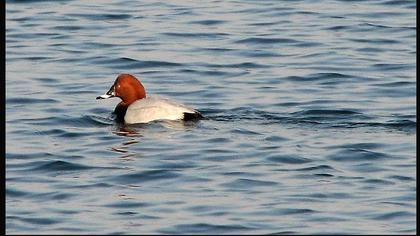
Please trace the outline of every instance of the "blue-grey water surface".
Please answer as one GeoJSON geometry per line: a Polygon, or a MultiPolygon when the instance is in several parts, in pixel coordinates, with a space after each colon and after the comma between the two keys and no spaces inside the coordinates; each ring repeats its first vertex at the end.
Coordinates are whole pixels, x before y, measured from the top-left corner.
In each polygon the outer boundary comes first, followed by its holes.
{"type": "Polygon", "coordinates": [[[416,58],[416,2],[412,0],[347,1],[343,0],[242,1],[57,1],[6,1],[6,233],[55,234],[309,234],[403,234],[416,232],[416,58]],[[97,96],[107,91],[119,73],[131,73],[141,79],[149,95],[161,95],[189,105],[199,110],[208,119],[197,122],[154,122],[144,125],[123,126],[114,122],[112,112],[119,99],[95,100],[97,96]]]}

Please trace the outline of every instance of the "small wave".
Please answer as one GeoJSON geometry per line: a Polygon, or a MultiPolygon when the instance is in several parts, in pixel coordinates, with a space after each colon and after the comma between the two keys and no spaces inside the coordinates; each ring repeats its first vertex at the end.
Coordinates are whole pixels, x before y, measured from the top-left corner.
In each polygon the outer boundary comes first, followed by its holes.
{"type": "Polygon", "coordinates": [[[262,133],[257,132],[243,128],[240,129],[238,128],[231,130],[231,133],[236,134],[252,135],[262,135],[262,133]]]}
{"type": "Polygon", "coordinates": [[[72,1],[70,0],[6,0],[6,2],[13,3],[29,3],[46,2],[59,2],[62,1],[60,2],[72,1]]]}
{"type": "Polygon", "coordinates": [[[216,52],[224,53],[226,52],[235,51],[236,49],[229,48],[215,47],[208,47],[204,48],[197,48],[198,53],[200,51],[207,50],[205,51],[216,52]]]}
{"type": "Polygon", "coordinates": [[[344,30],[348,30],[353,28],[353,26],[345,25],[338,25],[336,26],[332,26],[324,28],[324,30],[339,31],[344,30]]]}
{"type": "Polygon", "coordinates": [[[10,187],[6,186],[6,197],[17,198],[17,197],[21,197],[31,194],[28,192],[19,190],[12,187],[10,187]]]}
{"type": "MultiPolygon", "coordinates": [[[[178,72],[186,74],[193,74],[209,76],[222,77],[231,77],[237,75],[241,75],[236,72],[220,70],[206,70],[188,69],[181,69],[176,72],[178,72]]],[[[209,87],[206,89],[202,91],[204,91],[213,90],[209,87]]]]}
{"type": "Polygon", "coordinates": [[[122,69],[148,68],[165,67],[175,67],[183,65],[183,64],[178,63],[174,62],[163,61],[145,60],[145,61],[133,59],[133,58],[124,57],[112,59],[108,58],[101,58],[103,57],[99,58],[93,59],[93,63],[98,64],[107,65],[105,66],[110,67],[121,70],[122,69]]]}
{"type": "Polygon", "coordinates": [[[27,39],[38,40],[51,40],[59,38],[64,36],[57,33],[18,33],[12,33],[8,35],[8,37],[13,38],[27,39]]]}
{"type": "Polygon", "coordinates": [[[349,122],[356,122],[360,120],[370,120],[374,118],[369,116],[362,113],[347,109],[334,110],[324,109],[308,109],[292,113],[288,120],[298,123],[303,123],[318,124],[326,127],[337,128],[343,127],[348,128],[349,126],[349,122]]]}
{"type": "Polygon", "coordinates": [[[95,134],[93,133],[89,133],[82,131],[77,132],[75,131],[66,130],[63,132],[60,133],[62,134],[57,134],[56,137],[67,138],[77,138],[91,136],[95,134]]]}
{"type": "Polygon", "coordinates": [[[381,1],[377,3],[379,4],[391,6],[397,6],[399,7],[404,6],[408,8],[414,7],[416,6],[416,2],[415,1],[407,0],[390,0],[386,1],[381,1]]]}
{"type": "Polygon", "coordinates": [[[387,87],[393,88],[398,87],[416,86],[416,82],[406,81],[399,81],[395,82],[383,83],[372,84],[372,86],[387,87]]]}
{"type": "Polygon", "coordinates": [[[18,58],[21,59],[33,61],[37,61],[48,60],[53,59],[53,57],[43,56],[30,56],[26,57],[18,58]]]}
{"type": "MultiPolygon", "coordinates": [[[[387,168],[382,167],[384,166],[379,165],[374,161],[369,161],[367,158],[366,162],[362,162],[354,163],[350,168],[356,172],[361,173],[370,173],[387,171],[387,168]]],[[[363,183],[363,180],[362,181],[363,183]]]]}
{"type": "Polygon", "coordinates": [[[57,160],[59,161],[50,161],[44,164],[42,164],[38,166],[31,169],[31,171],[71,171],[84,170],[94,168],[89,166],[73,163],[65,161],[57,160]]]}
{"type": "Polygon", "coordinates": [[[381,148],[385,145],[382,143],[354,143],[352,144],[347,144],[335,146],[336,145],[331,146],[330,148],[350,149],[376,149],[381,148]]]}
{"type": "Polygon", "coordinates": [[[54,157],[54,154],[46,152],[33,152],[29,155],[28,155],[25,153],[24,153],[6,152],[6,158],[9,159],[26,159],[24,160],[30,159],[34,159],[50,157],[54,157]]]}
{"type": "Polygon", "coordinates": [[[402,70],[406,70],[410,68],[412,68],[416,66],[415,64],[409,64],[403,63],[393,64],[378,63],[373,65],[377,70],[384,71],[389,71],[402,70]]]}
{"type": "Polygon", "coordinates": [[[415,121],[407,120],[403,119],[405,120],[393,120],[389,121],[383,125],[387,127],[401,129],[408,129],[412,130],[416,128],[416,123],[415,121]]]}
{"type": "Polygon", "coordinates": [[[384,39],[348,39],[353,42],[364,43],[368,43],[370,44],[375,43],[379,45],[382,44],[398,44],[402,43],[396,40],[384,39]]]}
{"type": "Polygon", "coordinates": [[[305,199],[319,200],[328,199],[347,199],[352,198],[355,196],[353,195],[348,193],[340,192],[327,192],[325,193],[314,193],[300,194],[296,194],[292,195],[293,198],[300,199],[304,198],[305,199]]]}
{"type": "Polygon", "coordinates": [[[76,193],[65,193],[61,191],[51,191],[53,192],[40,193],[32,194],[30,195],[31,199],[37,199],[41,201],[52,200],[65,200],[73,197],[77,195],[76,193]]]}
{"type": "Polygon", "coordinates": [[[75,31],[82,30],[83,28],[82,26],[72,25],[60,25],[56,26],[50,28],[53,30],[57,30],[64,31],[66,32],[67,31],[72,31],[70,32],[75,31]]]}
{"type": "Polygon", "coordinates": [[[72,17],[79,18],[83,18],[91,20],[122,20],[131,18],[132,16],[128,14],[120,14],[122,13],[114,14],[96,14],[88,13],[90,14],[74,13],[69,13],[71,14],[66,14],[67,16],[72,17]]]}
{"type": "Polygon", "coordinates": [[[192,21],[188,23],[193,24],[197,24],[209,26],[213,25],[217,25],[225,23],[227,21],[219,20],[200,20],[198,21],[192,21]]]}
{"type": "Polygon", "coordinates": [[[206,233],[217,234],[230,234],[233,232],[250,232],[248,231],[254,228],[240,225],[235,225],[229,224],[221,225],[202,223],[198,223],[194,224],[179,224],[167,229],[164,229],[157,231],[164,234],[194,234],[203,233],[208,234],[206,233]]]}
{"type": "Polygon", "coordinates": [[[228,36],[228,34],[222,33],[181,33],[169,32],[167,33],[163,33],[164,35],[174,37],[191,38],[214,38],[222,38],[228,36]]]}
{"type": "Polygon", "coordinates": [[[105,205],[105,207],[116,208],[128,208],[132,209],[137,208],[141,208],[146,207],[152,205],[147,203],[142,202],[138,202],[124,201],[120,201],[118,202],[105,205]]]}
{"type": "Polygon", "coordinates": [[[404,132],[411,133],[416,132],[416,123],[415,121],[407,120],[392,120],[394,121],[382,122],[350,122],[344,123],[340,125],[336,124],[332,127],[351,128],[359,128],[363,127],[370,128],[383,128],[397,130],[404,132]]]}
{"type": "Polygon", "coordinates": [[[299,41],[288,38],[271,38],[255,37],[252,37],[248,38],[236,41],[236,43],[245,44],[296,44],[301,42],[299,41]]]}
{"type": "Polygon", "coordinates": [[[393,179],[400,181],[409,182],[417,181],[416,180],[416,179],[412,177],[400,175],[394,175],[387,177],[393,179]]]}
{"type": "Polygon", "coordinates": [[[314,166],[303,168],[296,169],[293,171],[301,171],[305,172],[312,171],[319,171],[317,170],[327,171],[325,170],[332,171],[330,170],[336,171],[336,169],[335,169],[329,165],[316,165],[318,166],[314,166]]]}
{"type": "Polygon", "coordinates": [[[328,155],[327,158],[331,160],[338,161],[350,162],[371,161],[375,161],[379,160],[388,159],[389,157],[388,155],[383,153],[370,151],[362,149],[353,148],[349,148],[347,149],[341,150],[333,154],[328,155]]]}
{"type": "Polygon", "coordinates": [[[55,99],[47,98],[48,99],[32,98],[9,98],[7,99],[6,100],[6,104],[41,104],[48,103],[46,104],[55,103],[59,103],[59,101],[55,99]]]}
{"type": "Polygon", "coordinates": [[[286,231],[280,231],[268,234],[266,235],[289,235],[298,234],[298,232],[296,231],[284,230],[286,231]]]}
{"type": "Polygon", "coordinates": [[[252,62],[242,62],[242,63],[224,64],[204,64],[205,67],[214,68],[243,68],[247,69],[256,68],[265,68],[270,67],[269,65],[265,65],[252,62]]]}
{"type": "Polygon", "coordinates": [[[355,111],[349,110],[339,110],[313,109],[308,109],[310,110],[305,110],[297,112],[292,113],[293,116],[300,117],[319,116],[340,116],[338,117],[346,116],[361,115],[361,113],[355,111]]]}
{"type": "Polygon", "coordinates": [[[279,184],[279,183],[273,181],[269,181],[250,179],[243,179],[241,178],[227,183],[223,183],[222,186],[234,189],[248,189],[256,187],[266,187],[275,186],[279,184]]]}
{"type": "Polygon", "coordinates": [[[50,225],[55,224],[61,222],[61,220],[49,218],[33,217],[29,217],[11,216],[7,216],[6,219],[11,220],[11,219],[16,220],[18,220],[24,223],[28,223],[31,225],[50,225]]]}
{"type": "Polygon", "coordinates": [[[290,139],[283,137],[275,135],[272,135],[264,138],[265,141],[276,142],[276,143],[280,142],[284,142],[290,140],[290,139]]]}
{"type": "Polygon", "coordinates": [[[265,22],[249,23],[250,26],[270,26],[279,24],[279,22],[277,21],[265,21],[265,22]]]}
{"type": "Polygon", "coordinates": [[[302,157],[297,155],[273,155],[275,156],[271,156],[267,157],[267,160],[271,162],[289,164],[300,164],[307,163],[312,161],[311,159],[302,157]]]}
{"type": "Polygon", "coordinates": [[[355,49],[355,50],[363,52],[374,53],[383,52],[387,50],[387,49],[372,47],[363,47],[361,48],[355,49]]]}
{"type": "Polygon", "coordinates": [[[84,124],[98,126],[108,126],[113,125],[113,120],[108,118],[104,118],[100,116],[90,115],[84,115],[82,118],[82,119],[84,122],[84,124]]]}
{"type": "Polygon", "coordinates": [[[140,183],[148,181],[156,181],[176,178],[180,176],[180,174],[175,172],[174,170],[158,169],[160,170],[151,170],[134,173],[121,175],[110,178],[110,181],[115,182],[122,184],[133,184],[140,183]]]}
{"type": "Polygon", "coordinates": [[[365,183],[369,185],[369,186],[373,186],[378,187],[380,185],[393,185],[396,183],[388,180],[372,178],[368,178],[370,179],[366,179],[361,182],[364,183],[365,183]]]}
{"type": "Polygon", "coordinates": [[[316,211],[311,209],[303,208],[276,208],[268,210],[255,213],[258,214],[275,216],[281,216],[301,214],[313,214],[318,212],[316,211]]]}
{"type": "Polygon", "coordinates": [[[416,215],[410,212],[404,211],[395,211],[395,212],[380,214],[373,216],[372,219],[379,220],[388,220],[397,219],[410,218],[410,219],[416,216],[416,215]]]}
{"type": "MultiPolygon", "coordinates": [[[[156,165],[155,167],[161,169],[181,170],[185,169],[189,169],[197,167],[197,164],[195,164],[191,162],[173,163],[168,163],[164,162],[166,163],[161,163],[156,165]]],[[[185,158],[185,155],[181,156],[184,158],[185,158]]],[[[195,156],[194,154],[193,156],[195,156]]]]}
{"type": "Polygon", "coordinates": [[[48,78],[43,77],[39,78],[34,78],[34,80],[38,81],[44,84],[54,84],[54,85],[60,82],[58,81],[60,80],[53,78],[48,78]]]}
{"type": "Polygon", "coordinates": [[[303,76],[289,76],[282,79],[284,80],[294,82],[300,82],[304,83],[313,82],[323,84],[340,84],[348,82],[365,81],[370,80],[369,78],[365,78],[357,76],[350,75],[339,73],[314,73],[316,74],[311,74],[303,76]]]}
{"type": "Polygon", "coordinates": [[[94,183],[92,184],[86,184],[70,185],[65,187],[68,189],[78,189],[76,190],[85,189],[92,189],[92,190],[100,188],[112,188],[113,186],[112,184],[106,183],[94,183]]]}
{"type": "Polygon", "coordinates": [[[251,51],[244,51],[240,52],[240,55],[242,55],[246,57],[255,58],[262,58],[279,57],[286,56],[281,54],[280,54],[276,52],[271,51],[259,50],[253,50],[251,51]]]}
{"type": "MultiPolygon", "coordinates": [[[[66,116],[50,117],[31,119],[24,118],[16,120],[17,121],[22,122],[27,124],[45,126],[51,126],[53,127],[59,124],[64,127],[67,126],[81,128],[85,127],[100,126],[108,126],[114,124],[112,119],[107,118],[103,118],[99,116],[93,115],[86,115],[79,117],[70,117],[66,116]]],[[[57,134],[61,134],[65,135],[68,130],[60,129],[52,129],[50,132],[57,134]]]]}

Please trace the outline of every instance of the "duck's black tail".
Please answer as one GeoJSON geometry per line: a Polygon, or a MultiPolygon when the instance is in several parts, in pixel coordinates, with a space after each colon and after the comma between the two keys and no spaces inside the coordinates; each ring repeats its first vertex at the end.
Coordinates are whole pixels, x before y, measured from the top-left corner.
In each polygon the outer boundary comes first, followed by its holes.
{"type": "Polygon", "coordinates": [[[188,113],[184,112],[184,116],[183,120],[186,121],[194,121],[202,119],[206,118],[200,113],[198,112],[191,113],[188,113]]]}

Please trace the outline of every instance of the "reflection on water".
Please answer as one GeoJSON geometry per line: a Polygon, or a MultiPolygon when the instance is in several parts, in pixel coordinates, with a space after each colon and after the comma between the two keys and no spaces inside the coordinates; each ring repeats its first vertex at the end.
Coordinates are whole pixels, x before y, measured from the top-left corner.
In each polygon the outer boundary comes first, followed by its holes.
{"type": "Polygon", "coordinates": [[[119,126],[116,126],[114,131],[111,132],[113,133],[120,136],[133,137],[139,137],[143,136],[139,133],[141,126],[140,128],[139,126],[137,130],[136,127],[120,124],[117,125],[119,126]]]}
{"type": "Polygon", "coordinates": [[[144,124],[132,124],[128,125],[120,123],[116,123],[116,124],[113,128],[112,133],[117,134],[115,135],[126,137],[122,143],[122,144],[115,147],[111,147],[111,151],[112,150],[118,153],[128,153],[130,145],[138,144],[144,136],[143,133],[147,134],[149,139],[151,137],[158,140],[160,139],[164,140],[171,136],[169,132],[168,134],[168,130],[177,131],[193,131],[199,124],[200,120],[194,121],[181,121],[163,120],[144,124]],[[157,129],[157,131],[152,134],[150,133],[150,129],[157,129]]]}

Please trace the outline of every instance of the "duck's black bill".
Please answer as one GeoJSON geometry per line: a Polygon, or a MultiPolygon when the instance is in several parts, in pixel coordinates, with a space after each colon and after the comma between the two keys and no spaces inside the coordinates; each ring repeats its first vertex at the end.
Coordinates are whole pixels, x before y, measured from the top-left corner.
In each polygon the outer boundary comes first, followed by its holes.
{"type": "Polygon", "coordinates": [[[96,97],[96,99],[106,99],[110,98],[115,97],[115,95],[114,86],[112,86],[107,93],[100,96],[96,97]]]}

